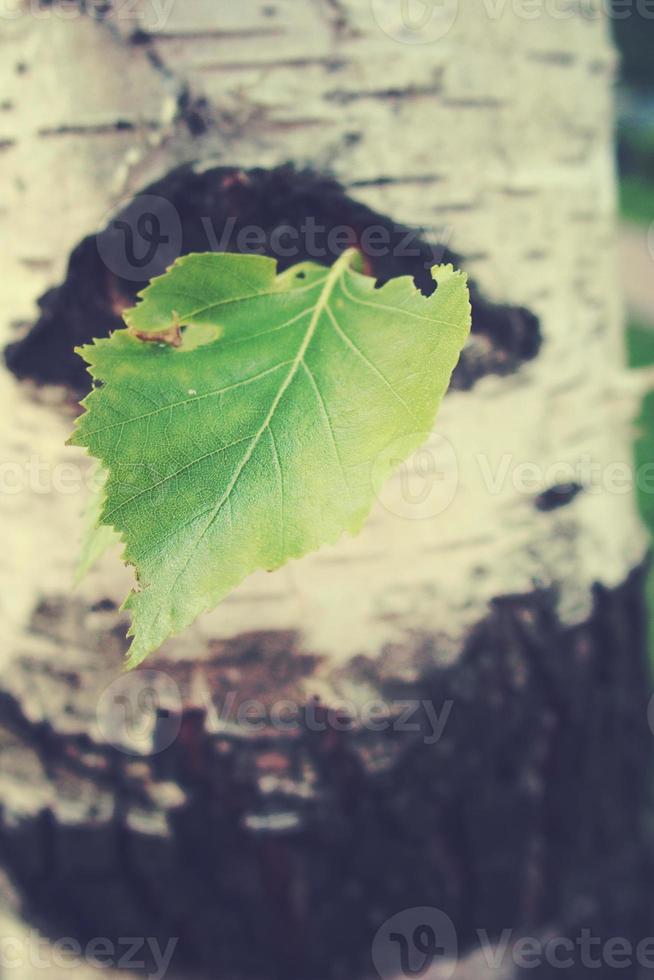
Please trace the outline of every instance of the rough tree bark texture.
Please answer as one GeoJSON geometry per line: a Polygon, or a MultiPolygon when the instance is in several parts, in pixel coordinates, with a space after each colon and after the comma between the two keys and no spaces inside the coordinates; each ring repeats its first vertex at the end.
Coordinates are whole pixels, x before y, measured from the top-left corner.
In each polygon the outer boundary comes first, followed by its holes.
{"type": "Polygon", "coordinates": [[[193,968],[219,976],[308,980],[368,976],[372,938],[382,922],[405,907],[437,906],[454,919],[462,952],[475,947],[475,929],[547,931],[575,937],[583,927],[634,939],[649,934],[649,869],[642,828],[649,750],[641,575],[646,543],[619,465],[629,463],[633,390],[624,373],[614,238],[611,89],[615,60],[605,21],[588,3],[569,18],[521,18],[510,5],[485,9],[471,0],[435,9],[439,27],[416,43],[390,25],[387,5],[358,0],[224,4],[176,1],[160,16],[153,4],[117,7],[102,20],[58,7],[13,17],[2,24],[0,170],[6,190],[0,220],[7,251],[1,302],[9,341],[34,320],[36,297],[63,280],[70,250],[106,221],[107,211],[187,159],[246,168],[290,161],[333,172],[355,198],[459,251],[488,298],[534,311],[543,336],[539,355],[504,377],[492,374],[448,395],[438,421],[444,489],[411,504],[401,474],[386,492],[363,533],[270,576],[256,574],[215,612],[166,646],[151,664],[162,674],[118,681],[125,623],[117,608],[131,580],[108,555],[73,596],[69,590],[85,496],[57,466],[87,461],[63,446],[73,414],[66,393],[0,378],[12,419],[3,436],[5,525],[1,596],[5,639],[0,687],[2,857],[29,914],[54,936],[180,936],[176,961],[183,977],[193,968]],[[392,715],[400,699],[450,707],[441,737],[434,740],[423,705],[420,732],[309,724],[291,733],[219,717],[231,692],[271,705],[285,698],[325,710],[346,698],[358,713],[381,697],[392,715]],[[147,739],[129,723],[113,738],[104,715],[107,700],[126,694],[135,713],[148,714],[138,695],[151,686],[158,693],[159,721],[147,739]]]}

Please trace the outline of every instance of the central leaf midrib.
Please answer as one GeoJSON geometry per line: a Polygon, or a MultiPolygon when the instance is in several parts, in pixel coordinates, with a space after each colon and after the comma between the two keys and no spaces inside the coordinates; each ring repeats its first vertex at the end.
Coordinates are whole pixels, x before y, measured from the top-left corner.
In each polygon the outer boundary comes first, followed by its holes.
{"type": "MultiPolygon", "coordinates": [[[[342,254],[332,267],[326,278],[312,314],[307,330],[287,375],[274,398],[266,418],[252,440],[221,499],[211,513],[209,520],[194,544],[191,554],[193,554],[202,539],[218,516],[224,504],[232,492],[243,470],[251,458],[263,434],[269,427],[280,401],[292,382],[304,359],[305,354],[314,335],[321,316],[327,306],[329,299],[337,281],[341,276],[343,269],[348,267],[353,257],[351,249],[342,254]]],[[[176,576],[175,584],[188,566],[188,560],[181,572],[176,576]]]]}

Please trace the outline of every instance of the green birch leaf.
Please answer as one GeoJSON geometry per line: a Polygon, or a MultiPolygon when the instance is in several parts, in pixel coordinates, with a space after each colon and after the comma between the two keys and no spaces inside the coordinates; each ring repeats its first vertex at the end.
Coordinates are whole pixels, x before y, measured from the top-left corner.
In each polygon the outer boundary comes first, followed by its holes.
{"type": "Polygon", "coordinates": [[[132,613],[130,665],[138,664],[170,635],[180,631],[257,569],[274,569],[362,527],[381,484],[398,464],[398,439],[405,458],[426,439],[469,330],[470,310],[465,277],[448,265],[432,270],[438,286],[429,299],[419,294],[409,277],[394,279],[378,290],[373,280],[353,270],[358,254],[349,250],[329,269],[306,262],[277,276],[275,261],[262,257],[215,253],[185,256],[143,291],[141,302],[125,315],[129,327],[80,350],[99,386],[87,397],[72,442],[87,447],[108,472],[101,523],[115,527],[125,543],[124,559],[135,567],[139,586],[125,602],[132,613]],[[206,327],[216,328],[217,339],[207,339],[206,327]]]}

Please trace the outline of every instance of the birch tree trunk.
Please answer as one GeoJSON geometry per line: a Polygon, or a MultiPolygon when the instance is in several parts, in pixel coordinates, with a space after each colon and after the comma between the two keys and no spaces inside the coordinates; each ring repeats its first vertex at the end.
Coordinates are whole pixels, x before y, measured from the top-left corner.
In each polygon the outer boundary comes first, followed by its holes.
{"type": "MultiPolygon", "coordinates": [[[[621,303],[616,271],[611,87],[616,60],[599,2],[562,16],[464,0],[434,7],[425,22],[402,23],[399,3],[356,0],[120,5],[107,9],[8,7],[2,26],[0,166],[5,194],[0,221],[7,247],[1,305],[7,341],[19,339],[36,319],[36,298],[63,281],[72,249],[106,223],[110,212],[187,160],[242,170],[291,163],[334,174],[354,200],[457,251],[488,301],[532,312],[536,357],[513,358],[490,331],[473,338],[463,362],[476,368],[444,401],[433,442],[385,490],[364,532],[271,575],[254,575],[213,613],[165,646],[144,672],[120,676],[126,618],[117,610],[131,583],[114,554],[105,556],[74,594],[71,585],[86,495],[87,460],[65,445],[73,414],[67,390],[1,376],[8,419],[2,436],[4,535],[1,596],[5,637],[0,693],[2,858],[30,916],[54,937],[179,937],[174,959],[184,977],[193,966],[215,977],[354,978],[370,975],[372,957],[378,927],[402,909],[435,906],[454,922],[461,958],[478,950],[478,928],[496,940],[504,929],[575,937],[583,927],[636,941],[647,934],[649,873],[642,828],[649,750],[641,572],[647,544],[632,502],[630,432],[637,390],[624,371],[621,303]],[[266,725],[254,725],[257,702],[266,707],[266,725]]],[[[553,973],[580,977],[586,965],[553,973]]]]}

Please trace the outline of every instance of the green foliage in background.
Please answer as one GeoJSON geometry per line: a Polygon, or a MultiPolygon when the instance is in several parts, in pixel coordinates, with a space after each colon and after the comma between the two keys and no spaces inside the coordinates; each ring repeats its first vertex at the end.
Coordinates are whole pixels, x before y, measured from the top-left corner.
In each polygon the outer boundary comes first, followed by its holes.
{"type": "MultiPolygon", "coordinates": [[[[636,424],[638,434],[634,447],[634,462],[636,473],[643,467],[650,466],[654,461],[654,390],[644,397],[636,424]]],[[[654,327],[633,321],[629,325],[627,331],[627,346],[629,367],[636,368],[654,365],[654,327]]],[[[654,539],[654,494],[646,491],[643,481],[637,481],[637,499],[640,513],[654,539]]],[[[649,618],[650,652],[654,655],[654,568],[648,576],[647,591],[649,618]]]]}
{"type": "Polygon", "coordinates": [[[628,221],[647,227],[654,221],[654,181],[650,181],[644,177],[635,175],[623,176],[620,182],[620,211],[623,218],[628,221]]]}
{"type": "Polygon", "coordinates": [[[637,122],[624,118],[620,118],[618,130],[618,158],[621,172],[620,189],[620,207],[621,215],[625,220],[647,227],[654,221],[654,118],[648,123],[645,116],[637,122]]]}

